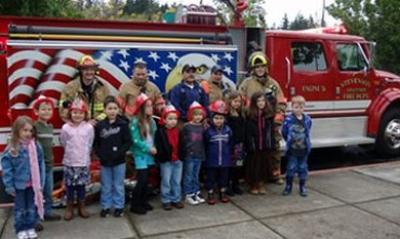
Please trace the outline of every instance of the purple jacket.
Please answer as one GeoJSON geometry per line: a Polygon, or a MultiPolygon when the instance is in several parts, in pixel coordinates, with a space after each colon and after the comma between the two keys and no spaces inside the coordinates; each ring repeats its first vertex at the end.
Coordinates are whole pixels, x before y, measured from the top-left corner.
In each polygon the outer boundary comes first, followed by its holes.
{"type": "Polygon", "coordinates": [[[94,137],[94,127],[89,123],[85,121],[76,126],[70,123],[64,124],[61,130],[60,137],[60,142],[64,149],[63,165],[73,167],[82,167],[89,166],[90,162],[90,156],[92,148],[94,137]]]}

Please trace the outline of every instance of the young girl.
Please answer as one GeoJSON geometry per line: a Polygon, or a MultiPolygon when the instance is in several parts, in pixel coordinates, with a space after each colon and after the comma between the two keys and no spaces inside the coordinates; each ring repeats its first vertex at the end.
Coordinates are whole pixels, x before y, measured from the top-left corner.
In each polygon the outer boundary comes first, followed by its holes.
{"type": "Polygon", "coordinates": [[[75,196],[75,192],[77,194],[79,211],[79,215],[83,218],[88,218],[89,214],[85,209],[84,201],[85,199],[85,186],[90,182],[89,173],[90,157],[94,135],[94,127],[87,121],[88,111],[87,106],[83,100],[79,99],[75,99],[70,106],[68,116],[69,121],[63,125],[60,135],[60,142],[64,149],[63,166],[64,164],[64,182],[66,187],[67,203],[64,219],[68,221],[73,218],[73,209],[75,196]]]}
{"type": "Polygon", "coordinates": [[[207,201],[209,205],[214,205],[216,202],[214,195],[214,190],[217,183],[219,191],[219,198],[222,203],[226,203],[230,201],[226,194],[226,190],[228,182],[229,170],[231,163],[231,149],[232,131],[225,123],[225,118],[227,114],[227,108],[225,102],[221,100],[217,100],[211,104],[209,108],[211,113],[211,124],[205,133],[205,141],[207,157],[206,162],[206,174],[207,172],[206,188],[208,192],[208,197],[207,201]]]}
{"type": "Polygon", "coordinates": [[[34,133],[34,128],[32,119],[26,116],[21,116],[17,118],[12,127],[11,141],[4,153],[1,161],[3,173],[3,180],[6,192],[15,196],[14,207],[14,218],[15,222],[14,226],[18,239],[37,238],[36,232],[34,228],[38,221],[38,215],[42,220],[44,213],[42,187],[44,183],[44,163],[43,152],[41,146],[35,142],[34,133]]]}
{"type": "Polygon", "coordinates": [[[145,214],[154,208],[147,202],[149,167],[154,165],[154,155],[158,152],[154,146],[154,136],[156,129],[156,122],[152,119],[153,111],[152,102],[148,96],[142,93],[137,98],[135,102],[135,107],[134,116],[131,122],[131,134],[133,145],[131,148],[134,158],[136,171],[137,183],[133,191],[130,211],[137,214],[145,214]]]}
{"type": "Polygon", "coordinates": [[[123,216],[123,210],[125,203],[125,196],[124,183],[126,167],[125,160],[126,153],[129,149],[131,145],[131,139],[129,131],[128,123],[119,116],[119,106],[114,96],[107,96],[104,103],[105,114],[108,116],[103,120],[97,123],[95,129],[95,137],[94,148],[96,155],[100,158],[101,168],[101,198],[100,200],[102,209],[100,215],[102,217],[107,217],[110,213],[111,207],[114,207],[114,216],[119,217],[123,216]]]}
{"type": "Polygon", "coordinates": [[[161,197],[162,205],[164,210],[170,210],[174,207],[180,209],[184,207],[181,201],[181,190],[182,168],[182,161],[181,161],[178,153],[179,149],[179,130],[177,126],[178,125],[179,113],[174,106],[170,105],[165,108],[161,118],[160,125],[161,125],[156,132],[155,139],[155,143],[157,150],[156,160],[160,162],[161,176],[161,197]]]}
{"type": "Polygon", "coordinates": [[[227,124],[231,129],[233,134],[232,139],[233,139],[232,162],[232,167],[230,168],[229,179],[229,186],[227,192],[228,196],[240,195],[243,193],[239,186],[239,181],[240,175],[242,171],[243,162],[246,154],[244,150],[245,135],[246,129],[244,126],[246,122],[245,119],[245,113],[242,105],[244,101],[238,91],[231,91],[227,96],[227,103],[228,109],[227,124]]]}
{"type": "Polygon", "coordinates": [[[265,194],[266,192],[264,185],[267,182],[271,166],[270,153],[274,145],[273,128],[273,112],[271,107],[266,98],[265,94],[262,92],[256,92],[251,96],[250,108],[246,125],[246,149],[248,154],[246,165],[246,177],[250,187],[250,193],[255,195],[258,194],[265,194]]]}

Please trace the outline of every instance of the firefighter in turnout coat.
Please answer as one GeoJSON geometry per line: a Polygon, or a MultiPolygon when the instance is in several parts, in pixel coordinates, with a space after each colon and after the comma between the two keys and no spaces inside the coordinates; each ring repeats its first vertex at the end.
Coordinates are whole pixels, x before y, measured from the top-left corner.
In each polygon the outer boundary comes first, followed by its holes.
{"type": "Polygon", "coordinates": [[[59,102],[59,113],[61,118],[65,121],[67,117],[69,105],[77,98],[81,99],[87,104],[89,108],[88,112],[89,118],[98,121],[104,119],[106,116],[104,112],[104,108],[103,103],[105,99],[109,94],[109,89],[101,81],[97,79],[96,74],[98,69],[98,65],[90,55],[83,56],[78,65],[79,74],[78,77],[68,83],[63,90],[59,102]]]}
{"type": "Polygon", "coordinates": [[[275,131],[274,135],[276,144],[272,153],[272,171],[270,175],[273,175],[270,180],[275,182],[278,184],[283,184],[283,181],[280,175],[281,159],[283,154],[281,145],[283,144],[281,129],[286,108],[286,100],[282,90],[278,82],[273,79],[269,74],[268,68],[269,64],[265,55],[261,51],[256,51],[249,56],[249,68],[251,71],[251,76],[243,80],[243,81],[239,86],[239,92],[248,99],[256,92],[261,90],[265,92],[267,98],[273,107],[275,113],[274,120],[275,131]]]}

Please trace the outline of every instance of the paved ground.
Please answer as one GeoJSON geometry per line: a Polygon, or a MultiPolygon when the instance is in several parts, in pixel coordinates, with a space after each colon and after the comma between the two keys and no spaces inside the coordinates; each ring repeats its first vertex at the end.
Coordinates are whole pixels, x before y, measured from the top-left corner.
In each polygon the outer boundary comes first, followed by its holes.
{"type": "MultiPolygon", "coordinates": [[[[300,197],[295,189],[294,194],[288,197],[280,196],[282,186],[268,185],[268,195],[262,196],[245,195],[238,197],[234,197],[232,203],[213,206],[203,205],[193,207],[189,206],[182,210],[175,210],[168,212],[162,210],[159,201],[155,200],[151,203],[157,208],[143,217],[127,213],[125,217],[116,219],[112,217],[105,219],[99,217],[99,206],[90,206],[92,217],[87,220],[77,218],[70,222],[61,221],[44,224],[46,229],[40,233],[41,238],[61,239],[66,238],[100,239],[137,238],[216,238],[220,239],[229,238],[314,239],[400,239],[400,163],[389,163],[383,165],[353,168],[353,169],[316,172],[311,175],[309,184],[310,194],[307,198],[300,197]]],[[[3,226],[2,238],[14,238],[12,219],[4,209],[0,214],[0,222],[3,226]]]]}

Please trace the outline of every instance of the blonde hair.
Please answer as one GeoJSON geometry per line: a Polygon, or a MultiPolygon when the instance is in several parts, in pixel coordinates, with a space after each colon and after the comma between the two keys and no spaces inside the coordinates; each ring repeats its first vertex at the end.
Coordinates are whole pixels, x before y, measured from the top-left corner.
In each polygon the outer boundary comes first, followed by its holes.
{"type": "Polygon", "coordinates": [[[33,137],[35,137],[36,131],[35,133],[34,123],[32,119],[30,117],[26,116],[19,116],[14,122],[12,126],[10,143],[9,144],[7,147],[7,149],[15,150],[16,152],[16,154],[19,150],[19,141],[21,140],[20,135],[20,131],[26,124],[30,124],[33,128],[33,137]]]}
{"type": "Polygon", "coordinates": [[[295,95],[297,96],[292,97],[291,102],[292,106],[294,104],[299,104],[304,106],[306,102],[306,101],[304,97],[300,95],[295,95]]]}

